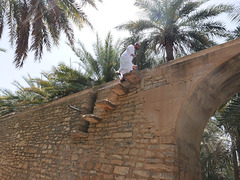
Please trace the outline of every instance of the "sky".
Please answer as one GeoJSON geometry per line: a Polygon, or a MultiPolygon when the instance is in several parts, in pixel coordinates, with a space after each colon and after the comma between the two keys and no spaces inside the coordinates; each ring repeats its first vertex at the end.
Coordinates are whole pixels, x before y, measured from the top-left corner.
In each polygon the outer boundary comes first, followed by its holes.
{"type": "MultiPolygon", "coordinates": [[[[61,36],[60,43],[59,47],[53,47],[51,52],[44,51],[43,57],[41,62],[35,62],[34,59],[33,53],[29,53],[27,58],[23,67],[19,69],[16,69],[13,63],[14,55],[14,48],[12,48],[9,42],[8,29],[4,29],[3,36],[0,40],[0,48],[3,48],[7,50],[7,52],[0,52],[0,89],[6,89],[10,90],[14,92],[17,88],[12,84],[14,80],[19,81],[21,85],[26,85],[26,83],[23,79],[24,75],[27,78],[28,74],[32,77],[41,77],[41,72],[49,72],[53,66],[57,66],[60,62],[64,62],[66,65],[70,65],[71,61],[72,66],[76,66],[79,61],[77,57],[72,51],[70,47],[66,43],[66,39],[64,35],[61,36]]],[[[139,13],[138,8],[134,6],[135,0],[103,0],[103,3],[97,3],[98,10],[93,8],[87,7],[83,10],[87,15],[94,28],[94,31],[87,26],[80,30],[74,27],[75,39],[79,40],[84,43],[85,47],[90,51],[92,51],[92,45],[96,40],[96,32],[98,33],[100,38],[104,40],[110,30],[115,40],[128,36],[127,32],[118,31],[114,28],[121,24],[125,23],[129,21],[138,19],[139,13]]],[[[218,2],[227,2],[222,0],[211,0],[212,3],[218,2]]],[[[240,0],[229,0],[228,2],[236,3],[240,0]]]]}
{"type": "MultiPolygon", "coordinates": [[[[0,52],[0,89],[6,89],[10,90],[14,92],[17,88],[12,84],[15,80],[19,82],[23,85],[27,85],[23,78],[28,76],[28,73],[32,77],[41,77],[41,72],[49,72],[53,66],[57,66],[60,62],[64,62],[66,65],[70,65],[71,61],[72,66],[77,65],[78,60],[77,56],[73,53],[71,49],[66,43],[67,42],[66,37],[62,34],[60,41],[60,46],[52,48],[51,52],[44,51],[43,57],[41,61],[42,62],[34,61],[33,53],[29,53],[23,67],[19,69],[16,69],[13,63],[14,55],[14,48],[12,48],[9,42],[8,29],[4,29],[3,36],[0,40],[0,48],[3,48],[7,50],[7,52],[0,52]]],[[[134,0],[103,0],[103,3],[97,3],[97,11],[95,8],[89,7],[84,8],[83,10],[87,15],[89,20],[93,26],[95,30],[91,30],[91,28],[86,26],[81,30],[74,28],[75,37],[76,41],[79,40],[84,43],[84,44],[89,51],[92,51],[92,44],[96,42],[96,32],[98,33],[100,38],[104,40],[110,30],[113,35],[114,40],[125,37],[129,34],[126,32],[121,32],[116,30],[115,27],[119,25],[128,21],[133,20],[137,18],[137,13],[138,9],[134,5],[134,0]]]]}

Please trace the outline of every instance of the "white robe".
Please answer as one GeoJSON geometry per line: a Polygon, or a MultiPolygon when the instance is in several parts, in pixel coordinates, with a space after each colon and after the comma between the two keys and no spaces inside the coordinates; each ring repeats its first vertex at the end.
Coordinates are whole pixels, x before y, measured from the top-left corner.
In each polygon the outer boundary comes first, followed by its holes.
{"type": "Polygon", "coordinates": [[[135,49],[133,45],[129,45],[123,54],[121,55],[120,60],[120,70],[119,68],[120,78],[124,77],[123,76],[123,75],[131,71],[132,69],[133,71],[133,64],[134,66],[133,62],[132,64],[133,56],[135,53],[135,49]]]}

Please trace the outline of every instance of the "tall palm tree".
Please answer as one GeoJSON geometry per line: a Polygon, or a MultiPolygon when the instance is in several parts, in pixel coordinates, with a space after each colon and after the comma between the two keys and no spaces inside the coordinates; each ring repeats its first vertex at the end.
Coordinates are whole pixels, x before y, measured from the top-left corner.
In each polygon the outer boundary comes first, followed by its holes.
{"type": "Polygon", "coordinates": [[[49,52],[51,50],[51,46],[59,44],[60,33],[64,32],[70,44],[73,44],[74,40],[74,34],[71,25],[70,21],[73,21],[77,26],[81,28],[84,23],[91,26],[91,25],[82,9],[86,4],[90,4],[91,6],[96,7],[95,0],[80,0],[75,2],[71,0],[49,0],[45,1],[41,0],[0,0],[0,39],[3,31],[3,27],[7,24],[9,29],[10,39],[11,44],[16,43],[15,54],[15,58],[14,62],[17,67],[22,67],[27,56],[29,50],[34,52],[35,60],[40,60],[42,56],[44,46],[49,52]],[[29,43],[31,37],[31,45],[29,43]]]}
{"type": "Polygon", "coordinates": [[[147,39],[150,44],[150,48],[156,52],[166,56],[167,61],[173,60],[175,56],[183,55],[210,47],[217,44],[210,38],[214,36],[225,37],[225,33],[226,29],[222,23],[213,19],[216,16],[231,9],[231,7],[223,5],[212,6],[207,8],[201,8],[201,5],[210,0],[201,1],[199,0],[171,0],[173,1],[165,0],[138,0],[134,3],[143,11],[142,19],[135,21],[131,21],[125,24],[116,27],[121,30],[128,30],[133,34],[137,34],[141,35],[143,39],[147,39]]]}
{"type": "Polygon", "coordinates": [[[114,71],[112,71],[112,68],[117,69],[119,68],[119,62],[120,52],[121,42],[118,40],[113,46],[113,39],[111,33],[109,32],[103,43],[98,36],[97,34],[96,37],[96,43],[93,44],[94,54],[91,54],[85,47],[83,43],[79,42],[79,47],[74,49],[75,54],[79,57],[80,63],[79,63],[83,68],[88,76],[92,77],[94,79],[100,84],[106,82],[112,81],[114,79],[115,75],[114,71]]]}
{"type": "Polygon", "coordinates": [[[225,133],[224,129],[218,126],[218,122],[215,118],[211,118],[209,122],[204,130],[202,138],[200,153],[201,166],[202,174],[202,178],[203,180],[212,179],[233,179],[234,177],[232,162],[231,157],[230,143],[225,133]]]}
{"type": "Polygon", "coordinates": [[[231,146],[232,154],[232,159],[234,167],[234,169],[235,179],[239,179],[239,175],[240,175],[238,167],[240,155],[240,122],[239,124],[240,118],[240,94],[238,93],[227,101],[227,103],[226,103],[216,111],[215,116],[219,123],[219,125],[224,127],[225,133],[229,134],[229,135],[231,139],[232,147],[231,146]]]}

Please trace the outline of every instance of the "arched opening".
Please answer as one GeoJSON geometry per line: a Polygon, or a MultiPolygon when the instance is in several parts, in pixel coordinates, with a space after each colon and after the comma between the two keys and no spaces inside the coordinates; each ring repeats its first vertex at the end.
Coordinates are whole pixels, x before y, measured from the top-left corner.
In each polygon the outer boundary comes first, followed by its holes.
{"type": "Polygon", "coordinates": [[[230,98],[227,102],[220,106],[214,114],[210,119],[203,133],[202,140],[200,147],[200,156],[202,175],[202,180],[215,179],[220,179],[239,180],[239,169],[238,171],[240,152],[240,93],[238,93],[230,98]]]}
{"type": "Polygon", "coordinates": [[[198,81],[185,99],[183,105],[180,110],[178,115],[176,128],[177,132],[176,134],[177,138],[178,151],[179,169],[180,174],[179,175],[180,179],[201,179],[200,156],[200,145],[202,137],[203,131],[209,119],[217,109],[221,105],[225,102],[236,93],[240,92],[240,54],[239,54],[229,59],[224,61],[223,61],[217,66],[209,71],[205,76],[198,81]]]}

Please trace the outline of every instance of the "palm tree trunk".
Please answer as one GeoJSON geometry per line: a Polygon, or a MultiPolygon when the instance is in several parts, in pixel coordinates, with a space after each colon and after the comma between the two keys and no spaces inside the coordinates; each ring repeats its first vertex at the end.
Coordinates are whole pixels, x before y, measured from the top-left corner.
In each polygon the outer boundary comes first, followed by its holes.
{"type": "Polygon", "coordinates": [[[234,143],[231,148],[232,156],[233,160],[234,172],[234,176],[235,178],[233,179],[238,180],[239,180],[239,176],[238,165],[237,161],[236,148],[234,143]]]}
{"type": "Polygon", "coordinates": [[[174,59],[173,54],[173,43],[171,39],[171,38],[166,37],[165,41],[166,43],[166,50],[167,58],[167,62],[173,60],[174,59]]]}
{"type": "Polygon", "coordinates": [[[236,132],[236,147],[239,159],[240,159],[240,130],[237,129],[236,132]]]}

